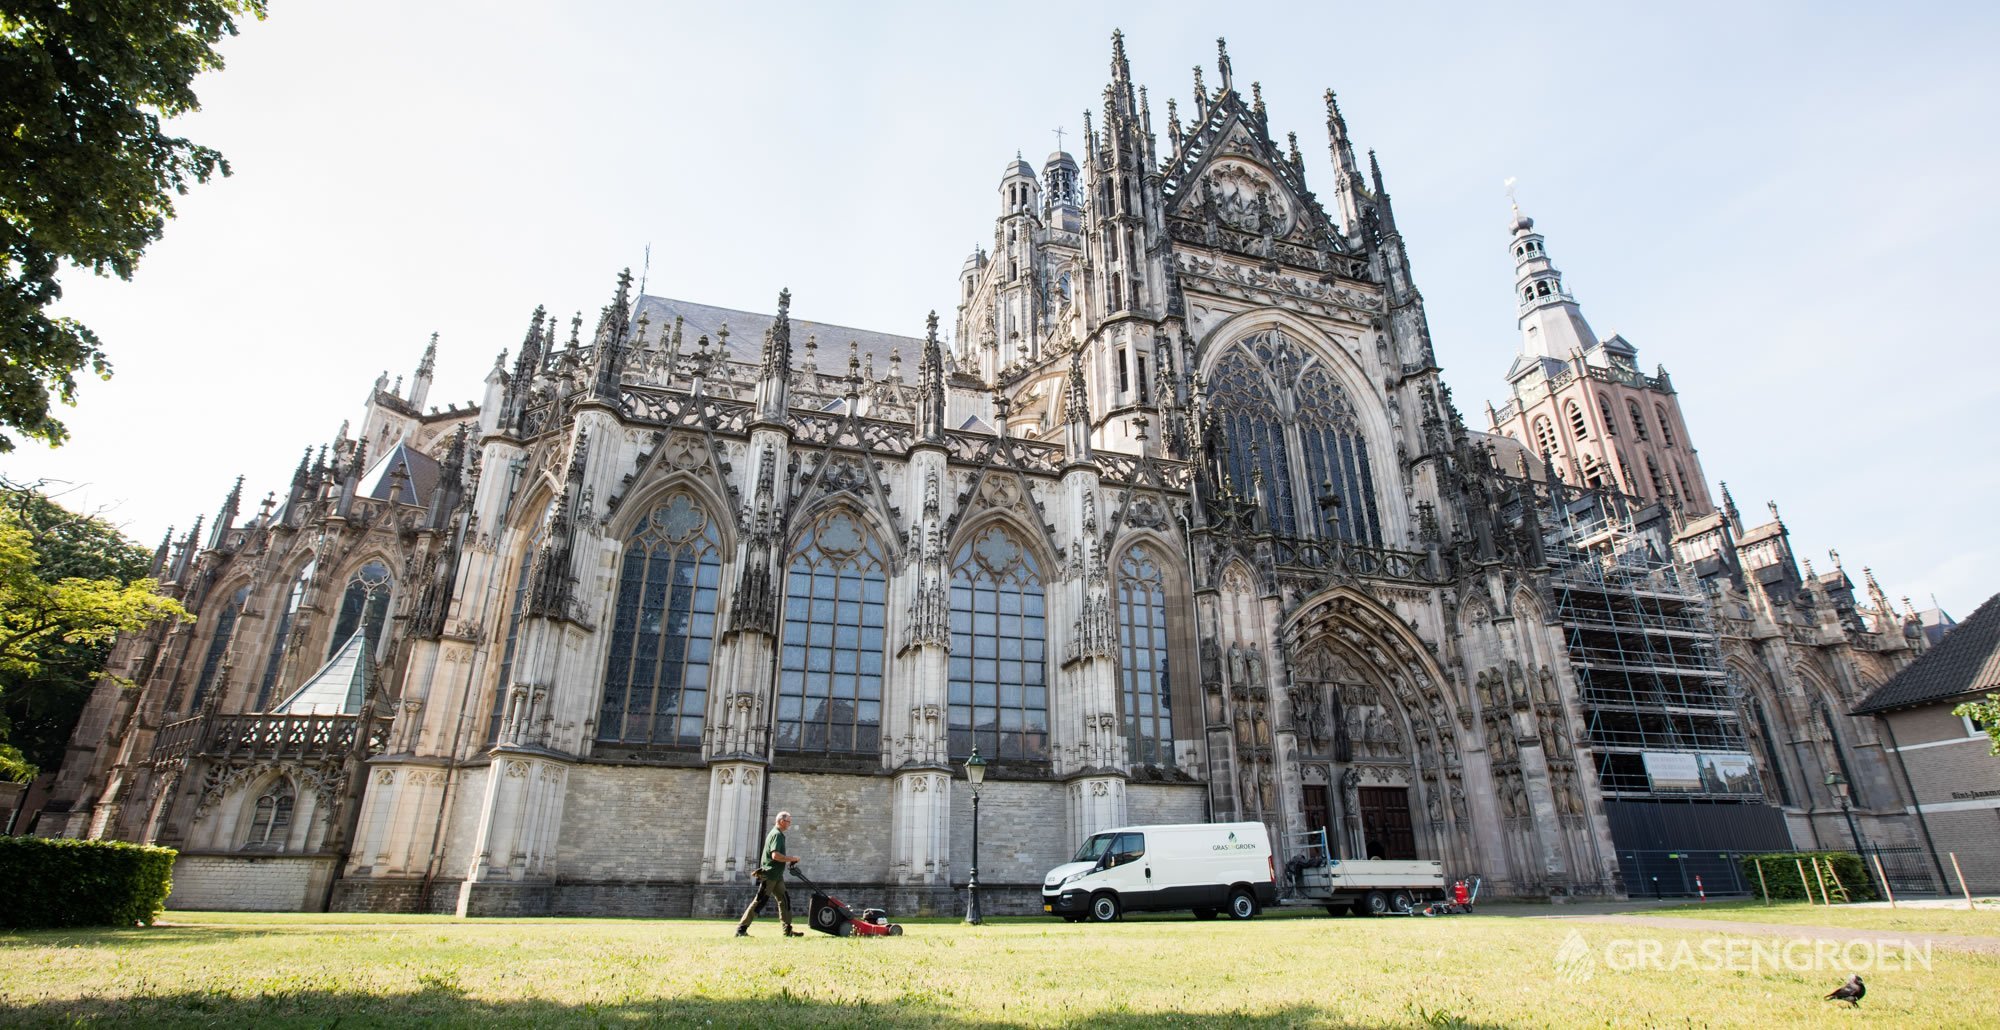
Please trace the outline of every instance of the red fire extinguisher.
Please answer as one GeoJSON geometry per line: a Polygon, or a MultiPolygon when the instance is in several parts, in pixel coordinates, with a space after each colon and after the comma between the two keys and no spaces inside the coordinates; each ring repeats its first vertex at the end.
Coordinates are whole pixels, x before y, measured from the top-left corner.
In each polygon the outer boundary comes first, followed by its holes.
{"type": "Polygon", "coordinates": [[[1453,884],[1453,900],[1455,905],[1464,906],[1469,904],[1469,894],[1466,882],[1461,879],[1453,884]]]}

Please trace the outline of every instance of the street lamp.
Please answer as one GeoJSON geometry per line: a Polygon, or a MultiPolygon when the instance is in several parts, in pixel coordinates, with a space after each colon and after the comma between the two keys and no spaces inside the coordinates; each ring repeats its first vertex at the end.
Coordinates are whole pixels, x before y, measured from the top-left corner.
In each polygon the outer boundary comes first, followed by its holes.
{"type": "Polygon", "coordinates": [[[978,893],[979,813],[979,789],[984,779],[986,763],[975,746],[970,757],[964,764],[964,771],[972,789],[973,828],[972,853],[968,886],[968,905],[965,922],[972,925],[980,925],[983,921],[981,914],[978,893]]]}
{"type": "Polygon", "coordinates": [[[1837,799],[1850,831],[1850,838],[1858,854],[1862,847],[1851,812],[1850,795],[1850,786],[1844,777],[1837,771],[1827,773],[1825,784],[1837,799]]]}

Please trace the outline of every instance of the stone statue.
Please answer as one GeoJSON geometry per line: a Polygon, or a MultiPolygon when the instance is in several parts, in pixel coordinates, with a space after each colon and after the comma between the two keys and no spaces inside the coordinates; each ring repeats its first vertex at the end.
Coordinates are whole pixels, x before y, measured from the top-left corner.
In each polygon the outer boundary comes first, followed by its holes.
{"type": "Polygon", "coordinates": [[[1200,652],[1202,676],[1204,682],[1219,682],[1222,676],[1221,661],[1219,647],[1212,638],[1204,638],[1200,645],[1200,652]]]}
{"type": "Polygon", "coordinates": [[[1250,682],[1245,653],[1239,643],[1234,643],[1229,650],[1228,657],[1231,682],[1237,685],[1248,685],[1250,682]]]}
{"type": "Polygon", "coordinates": [[[1261,685],[1265,682],[1264,671],[1264,663],[1259,644],[1253,642],[1245,656],[1248,678],[1247,682],[1252,685],[1261,685]]]}

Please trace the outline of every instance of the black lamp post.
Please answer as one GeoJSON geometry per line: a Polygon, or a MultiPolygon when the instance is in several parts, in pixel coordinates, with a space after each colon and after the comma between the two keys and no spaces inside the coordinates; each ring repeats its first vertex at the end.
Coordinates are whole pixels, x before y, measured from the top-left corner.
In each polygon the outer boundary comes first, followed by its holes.
{"type": "Polygon", "coordinates": [[[968,906],[965,921],[972,925],[980,925],[983,921],[981,914],[978,892],[979,817],[979,789],[984,779],[986,763],[975,746],[971,755],[964,765],[965,774],[972,789],[973,826],[972,853],[968,886],[968,906]]]}
{"type": "Polygon", "coordinates": [[[1862,849],[1862,843],[1851,813],[1850,792],[1850,785],[1838,771],[1827,773],[1825,784],[1836,797],[1847,823],[1850,833],[1850,838],[1858,854],[1862,849]]]}

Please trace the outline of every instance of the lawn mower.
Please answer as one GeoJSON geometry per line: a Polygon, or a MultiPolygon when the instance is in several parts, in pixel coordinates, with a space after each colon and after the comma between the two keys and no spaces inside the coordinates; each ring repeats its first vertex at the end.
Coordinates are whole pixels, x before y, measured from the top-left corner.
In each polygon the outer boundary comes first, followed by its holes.
{"type": "Polygon", "coordinates": [[[841,900],[827,892],[792,865],[792,873],[811,889],[808,913],[812,929],[834,936],[898,936],[903,934],[903,926],[889,922],[885,910],[877,908],[866,908],[858,916],[841,900]]]}
{"type": "Polygon", "coordinates": [[[1473,911],[1482,883],[1482,877],[1474,876],[1468,880],[1462,879],[1453,883],[1450,899],[1413,907],[1408,914],[1423,916],[1469,914],[1473,911]]]}

